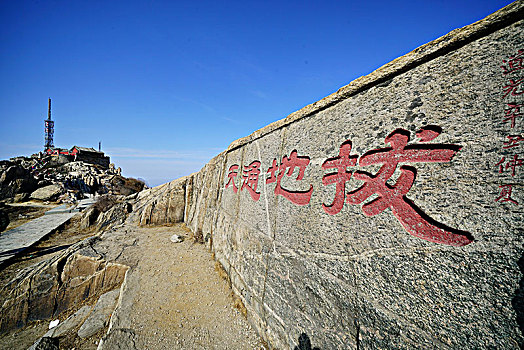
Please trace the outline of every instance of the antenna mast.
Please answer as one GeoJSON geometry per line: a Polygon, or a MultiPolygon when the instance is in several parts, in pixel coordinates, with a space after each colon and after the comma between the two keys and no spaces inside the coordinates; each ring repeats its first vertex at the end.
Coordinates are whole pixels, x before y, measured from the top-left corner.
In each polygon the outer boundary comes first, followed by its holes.
{"type": "Polygon", "coordinates": [[[44,150],[55,147],[54,146],[53,140],[54,130],[54,121],[51,120],[51,100],[49,97],[48,104],[48,118],[45,122],[45,141],[44,150]]]}

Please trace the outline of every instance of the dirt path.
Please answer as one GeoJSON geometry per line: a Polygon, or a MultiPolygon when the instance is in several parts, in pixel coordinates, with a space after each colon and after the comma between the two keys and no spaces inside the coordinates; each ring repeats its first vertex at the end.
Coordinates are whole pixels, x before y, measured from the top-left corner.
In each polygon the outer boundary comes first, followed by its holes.
{"type": "Polygon", "coordinates": [[[238,309],[234,308],[230,289],[226,281],[220,278],[210,254],[203,245],[194,243],[188,237],[188,233],[181,224],[173,227],[138,228],[136,233],[139,238],[137,245],[122,254],[132,256],[140,253],[138,265],[129,272],[127,283],[121,296],[121,306],[115,312],[112,329],[119,328],[132,329],[138,337],[137,349],[265,349],[263,343],[238,309]],[[169,239],[174,233],[186,238],[180,243],[173,243],[169,239]]]}

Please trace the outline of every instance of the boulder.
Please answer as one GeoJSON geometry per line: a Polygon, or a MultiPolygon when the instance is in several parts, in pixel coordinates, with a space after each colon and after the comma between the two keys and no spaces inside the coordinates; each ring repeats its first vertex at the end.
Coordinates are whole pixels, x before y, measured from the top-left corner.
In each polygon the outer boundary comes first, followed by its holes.
{"type": "Polygon", "coordinates": [[[84,212],[83,212],[82,216],[80,220],[80,227],[83,228],[87,228],[92,226],[96,221],[98,217],[99,213],[98,209],[94,206],[91,206],[91,207],[84,212]]]}
{"type": "Polygon", "coordinates": [[[30,198],[43,201],[47,201],[52,200],[58,197],[63,191],[62,187],[59,185],[54,184],[56,185],[49,185],[38,189],[32,193],[31,194],[30,198]]]}

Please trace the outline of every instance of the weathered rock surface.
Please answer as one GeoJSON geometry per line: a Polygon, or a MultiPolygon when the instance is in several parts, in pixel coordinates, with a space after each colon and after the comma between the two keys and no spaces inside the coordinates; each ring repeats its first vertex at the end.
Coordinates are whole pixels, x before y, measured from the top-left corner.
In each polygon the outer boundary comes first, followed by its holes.
{"type": "Polygon", "coordinates": [[[121,250],[122,244],[108,245],[102,244],[96,252],[93,247],[100,237],[92,237],[74,245],[58,255],[50,259],[20,271],[16,278],[4,287],[1,291],[2,297],[5,301],[0,314],[0,332],[3,333],[9,330],[22,327],[29,321],[47,319],[80,304],[84,300],[100,295],[105,292],[117,288],[122,284],[128,266],[104,260],[104,256],[117,256],[121,250]]]}
{"type": "Polygon", "coordinates": [[[42,158],[31,158],[19,157],[12,161],[0,161],[0,200],[4,199],[17,202],[29,199],[29,193],[32,193],[32,199],[47,201],[52,200],[68,203],[96,194],[129,195],[141,191],[145,185],[143,181],[121,176],[121,171],[113,166],[107,169],[103,167],[80,161],[74,161],[56,162],[53,157],[46,156],[42,158]],[[60,191],[55,187],[48,186],[60,186],[60,191]]]}
{"type": "Polygon", "coordinates": [[[138,341],[136,334],[132,329],[121,329],[116,329],[107,334],[101,341],[98,347],[99,350],[106,349],[116,349],[137,350],[142,348],[136,346],[138,341]]]}
{"type": "Polygon", "coordinates": [[[28,193],[18,193],[13,197],[13,201],[14,203],[18,203],[27,201],[30,197],[30,194],[28,193]]]}
{"type": "Polygon", "coordinates": [[[186,184],[188,177],[184,177],[151,189],[146,190],[139,193],[135,205],[133,205],[133,212],[130,216],[130,221],[142,225],[158,225],[178,223],[184,221],[185,210],[186,184]]]}
{"type": "Polygon", "coordinates": [[[31,192],[36,189],[37,183],[36,179],[31,175],[30,171],[21,166],[17,165],[12,165],[10,164],[6,166],[0,166],[0,199],[8,198],[13,197],[17,194],[31,192]]]}
{"type": "MultiPolygon", "coordinates": [[[[247,310],[248,318],[272,347],[287,349],[318,346],[323,349],[350,348],[368,349],[433,348],[519,349],[524,346],[522,203],[524,199],[523,176],[517,161],[522,144],[506,149],[510,135],[523,134],[523,123],[508,124],[512,106],[524,104],[519,59],[506,63],[522,53],[524,2],[518,1],[482,21],[453,32],[357,80],[332,95],[233,143],[199,172],[139,194],[130,211],[127,202],[102,220],[114,217],[142,225],[184,223],[210,247],[229,278],[232,287],[247,310]]],[[[123,253],[137,244],[137,238],[127,234],[125,226],[120,231],[111,231],[71,248],[64,254],[22,274],[3,291],[10,294],[3,310],[1,327],[14,327],[29,320],[50,315],[90,296],[118,287],[124,277],[123,294],[100,348],[140,348],[139,329],[132,329],[133,303],[155,276],[155,263],[149,262],[126,274],[134,259],[123,253]],[[151,273],[146,281],[137,271],[142,268],[151,273]]],[[[169,318],[171,310],[160,310],[168,300],[155,300],[159,312],[169,318]]],[[[141,308],[151,307],[144,297],[141,308]]]]}

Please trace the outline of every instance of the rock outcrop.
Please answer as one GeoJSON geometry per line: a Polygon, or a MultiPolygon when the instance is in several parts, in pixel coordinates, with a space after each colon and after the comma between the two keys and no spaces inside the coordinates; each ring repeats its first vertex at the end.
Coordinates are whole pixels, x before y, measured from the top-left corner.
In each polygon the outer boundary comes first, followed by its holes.
{"type": "Polygon", "coordinates": [[[187,183],[189,177],[184,177],[168,183],[140,192],[133,207],[133,213],[130,214],[129,220],[139,225],[159,225],[170,224],[184,221],[186,196],[190,188],[187,183]]]}
{"type": "Polygon", "coordinates": [[[30,193],[37,188],[37,180],[34,178],[29,170],[20,165],[8,162],[4,162],[4,164],[0,164],[0,199],[12,197],[18,194],[30,193]]]}
{"type": "Polygon", "coordinates": [[[119,246],[112,247],[115,251],[108,250],[107,246],[99,251],[92,248],[101,238],[96,236],[78,243],[51,259],[47,260],[23,270],[8,284],[1,291],[3,303],[0,316],[0,333],[16,328],[20,328],[30,321],[46,319],[56,316],[62,312],[71,308],[76,308],[82,301],[99,296],[105,292],[118,288],[122,284],[128,266],[108,261],[104,258],[108,256],[117,256],[119,246]]]}
{"type": "Polygon", "coordinates": [[[145,185],[143,181],[122,177],[120,168],[115,169],[114,165],[107,168],[80,161],[60,163],[53,162],[50,156],[41,159],[19,157],[16,161],[0,161],[0,200],[8,200],[14,202],[19,202],[31,199],[43,201],[57,201],[65,203],[70,203],[90,195],[101,194],[122,195],[127,196],[141,191],[145,185]]]}

